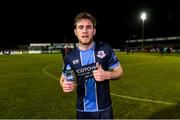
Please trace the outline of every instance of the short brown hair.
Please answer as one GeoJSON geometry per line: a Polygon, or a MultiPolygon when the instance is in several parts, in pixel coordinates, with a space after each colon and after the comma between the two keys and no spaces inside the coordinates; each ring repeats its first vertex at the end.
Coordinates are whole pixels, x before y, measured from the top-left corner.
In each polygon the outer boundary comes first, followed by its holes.
{"type": "Polygon", "coordinates": [[[78,21],[84,19],[86,19],[91,20],[91,21],[93,25],[93,27],[96,27],[96,20],[93,15],[89,14],[91,13],[84,12],[79,13],[76,17],[75,16],[74,27],[76,27],[78,21]]]}

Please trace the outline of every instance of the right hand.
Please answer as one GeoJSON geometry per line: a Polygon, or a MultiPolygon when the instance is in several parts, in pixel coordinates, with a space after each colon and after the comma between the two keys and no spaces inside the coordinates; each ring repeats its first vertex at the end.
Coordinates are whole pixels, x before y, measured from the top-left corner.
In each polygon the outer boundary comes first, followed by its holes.
{"type": "Polygon", "coordinates": [[[71,81],[68,81],[64,80],[62,84],[63,91],[66,92],[70,92],[74,91],[76,86],[75,82],[71,81]]]}

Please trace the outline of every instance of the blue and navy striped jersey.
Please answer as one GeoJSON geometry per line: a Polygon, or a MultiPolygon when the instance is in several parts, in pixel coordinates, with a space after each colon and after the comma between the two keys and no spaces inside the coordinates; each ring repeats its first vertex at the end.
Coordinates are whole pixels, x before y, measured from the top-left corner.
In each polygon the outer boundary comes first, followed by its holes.
{"type": "Polygon", "coordinates": [[[87,112],[93,112],[102,111],[111,107],[111,100],[110,93],[109,80],[107,80],[100,82],[95,81],[94,77],[93,76],[92,71],[96,69],[96,62],[97,62],[101,65],[104,70],[107,70],[112,69],[119,65],[120,63],[115,54],[112,48],[106,43],[96,42],[97,43],[94,42],[92,48],[86,51],[83,51],[77,48],[74,49],[68,52],[64,61],[64,65],[63,72],[65,72],[65,67],[69,64],[74,71],[75,74],[77,79],[77,109],[78,111],[87,112]]]}

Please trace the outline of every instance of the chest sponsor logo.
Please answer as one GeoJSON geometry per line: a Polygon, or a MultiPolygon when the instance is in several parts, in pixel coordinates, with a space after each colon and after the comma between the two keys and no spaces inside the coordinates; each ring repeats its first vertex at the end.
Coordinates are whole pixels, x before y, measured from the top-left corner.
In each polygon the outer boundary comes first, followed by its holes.
{"type": "Polygon", "coordinates": [[[82,77],[86,78],[84,79],[91,78],[93,77],[93,75],[92,71],[95,70],[96,70],[96,65],[94,62],[93,64],[87,65],[75,70],[77,74],[77,76],[82,77]]]}

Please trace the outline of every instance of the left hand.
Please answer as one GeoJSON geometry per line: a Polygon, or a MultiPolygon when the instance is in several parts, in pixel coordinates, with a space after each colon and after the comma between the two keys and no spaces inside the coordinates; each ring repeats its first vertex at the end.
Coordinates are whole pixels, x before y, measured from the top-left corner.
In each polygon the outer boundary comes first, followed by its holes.
{"type": "Polygon", "coordinates": [[[105,72],[101,65],[98,64],[100,63],[96,63],[96,66],[97,70],[94,70],[93,73],[94,77],[96,81],[103,81],[107,79],[108,79],[108,75],[107,77],[108,74],[106,70],[105,72]]]}

